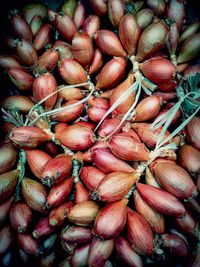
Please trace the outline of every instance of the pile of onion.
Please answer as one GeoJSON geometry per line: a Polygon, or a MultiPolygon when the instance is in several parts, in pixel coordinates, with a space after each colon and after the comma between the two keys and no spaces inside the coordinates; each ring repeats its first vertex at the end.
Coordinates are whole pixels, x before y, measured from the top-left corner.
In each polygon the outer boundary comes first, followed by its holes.
{"type": "Polygon", "coordinates": [[[1,101],[3,137],[0,144],[0,266],[13,266],[17,263],[24,266],[55,267],[85,267],[125,266],[142,267],[149,263],[155,266],[167,261],[169,265],[174,263],[192,267],[200,266],[200,251],[198,245],[200,238],[198,218],[200,213],[199,197],[200,183],[200,137],[199,98],[200,66],[197,62],[200,52],[200,21],[187,24],[185,0],[150,0],[144,1],[106,0],[93,0],[87,1],[65,0],[57,10],[53,10],[41,3],[27,4],[23,9],[9,11],[8,16],[10,33],[4,40],[5,54],[0,55],[0,66],[9,83],[13,83],[14,91],[11,93],[4,87],[6,97],[1,101]]]}

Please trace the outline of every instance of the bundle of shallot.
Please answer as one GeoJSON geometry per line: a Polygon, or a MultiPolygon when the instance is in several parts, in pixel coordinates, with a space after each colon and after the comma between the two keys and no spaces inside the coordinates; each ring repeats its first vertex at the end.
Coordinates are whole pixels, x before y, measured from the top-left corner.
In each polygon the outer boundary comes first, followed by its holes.
{"type": "Polygon", "coordinates": [[[188,23],[185,0],[149,0],[145,1],[103,0],[78,1],[73,0],[64,0],[56,10],[40,3],[27,4],[20,10],[11,10],[8,14],[9,35],[4,38],[5,54],[0,55],[0,66],[7,82],[12,84],[11,90],[4,87],[4,98],[1,102],[2,120],[2,134],[0,148],[0,266],[12,266],[17,262],[24,266],[55,267],[79,267],[134,266],[141,267],[150,264],[156,266],[165,263],[180,266],[199,266],[200,253],[199,246],[200,235],[198,218],[200,213],[199,197],[200,183],[200,66],[197,61],[200,54],[200,24],[198,20],[188,23]]]}

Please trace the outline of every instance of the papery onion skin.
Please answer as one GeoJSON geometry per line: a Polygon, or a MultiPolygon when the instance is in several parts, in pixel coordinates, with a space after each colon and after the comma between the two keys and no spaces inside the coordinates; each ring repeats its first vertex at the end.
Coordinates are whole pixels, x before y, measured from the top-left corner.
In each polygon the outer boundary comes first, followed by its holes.
{"type": "Polygon", "coordinates": [[[53,233],[55,229],[49,224],[49,220],[48,217],[45,217],[39,220],[34,228],[33,232],[32,234],[35,239],[38,239],[42,237],[48,236],[52,233],[53,233]]]}
{"type": "Polygon", "coordinates": [[[76,151],[83,150],[87,149],[92,146],[92,145],[95,141],[95,137],[93,131],[83,126],[77,125],[70,125],[72,126],[68,126],[67,128],[60,132],[56,133],[56,136],[61,143],[71,149],[76,151]]]}
{"type": "Polygon", "coordinates": [[[179,37],[179,31],[176,23],[174,23],[170,26],[169,33],[169,38],[167,42],[167,46],[171,56],[174,55],[175,55],[177,47],[178,47],[179,37]]]}
{"type": "Polygon", "coordinates": [[[153,93],[153,95],[158,96],[160,96],[162,98],[163,102],[163,103],[168,102],[168,101],[173,99],[176,98],[176,93],[174,92],[165,92],[157,91],[153,93]]]}
{"type": "Polygon", "coordinates": [[[39,245],[38,243],[31,235],[27,234],[17,234],[17,241],[19,248],[20,248],[26,253],[32,255],[38,255],[39,251],[39,245]]]}
{"type": "Polygon", "coordinates": [[[92,74],[98,71],[103,65],[103,58],[102,54],[98,48],[96,48],[94,52],[94,55],[93,60],[89,68],[89,73],[92,74]]]}
{"type": "Polygon", "coordinates": [[[68,58],[67,58],[63,60],[62,60],[59,66],[59,73],[60,75],[65,81],[66,82],[70,84],[76,84],[83,83],[87,82],[87,78],[86,73],[84,69],[76,60],[68,58]]]}
{"type": "Polygon", "coordinates": [[[164,234],[160,237],[162,238],[164,248],[166,248],[174,255],[184,257],[188,257],[189,255],[189,247],[188,249],[187,245],[183,239],[177,235],[173,234],[164,234]]]}
{"type": "Polygon", "coordinates": [[[135,140],[136,142],[141,143],[141,141],[138,134],[133,129],[129,128],[130,126],[128,123],[126,126],[125,124],[123,128],[122,126],[122,133],[123,133],[129,136],[135,140]]]}
{"type": "Polygon", "coordinates": [[[108,204],[103,208],[101,209],[96,218],[93,230],[93,234],[100,237],[104,239],[110,239],[115,237],[119,235],[123,229],[126,223],[127,213],[127,206],[128,200],[126,199],[122,199],[122,200],[109,204],[108,204]]]}
{"type": "Polygon", "coordinates": [[[167,7],[166,12],[167,17],[175,21],[178,27],[179,31],[182,29],[183,23],[185,16],[185,5],[183,0],[173,0],[171,1],[170,1],[167,7]]]}
{"type": "Polygon", "coordinates": [[[199,173],[200,171],[200,151],[194,147],[190,145],[184,144],[180,149],[178,155],[179,164],[185,169],[189,172],[192,173],[199,173]]]}
{"type": "Polygon", "coordinates": [[[25,151],[26,153],[27,162],[29,166],[29,167],[32,172],[37,178],[41,179],[42,169],[43,171],[44,166],[52,157],[48,154],[42,150],[36,149],[32,149],[34,150],[27,150],[25,151]]]}
{"type": "Polygon", "coordinates": [[[96,84],[96,88],[99,89],[103,90],[117,86],[124,76],[125,73],[126,63],[125,59],[118,57],[114,57],[114,58],[107,62],[102,69],[98,75],[96,79],[97,80],[96,84]]]}
{"type": "Polygon", "coordinates": [[[64,1],[60,9],[61,12],[65,14],[67,14],[71,17],[73,17],[75,9],[77,5],[77,1],[73,0],[66,0],[68,1],[64,1]]]}
{"type": "MultiPolygon", "coordinates": [[[[81,114],[83,110],[84,106],[84,104],[79,104],[79,105],[69,108],[56,114],[53,114],[51,117],[51,118],[53,121],[64,122],[69,122],[74,120],[78,118],[81,114]]],[[[73,100],[66,102],[63,106],[62,104],[62,108],[66,107],[79,102],[78,100],[73,100]]]]}
{"type": "Polygon", "coordinates": [[[57,64],[59,60],[60,54],[58,50],[50,48],[52,49],[49,49],[42,54],[38,61],[38,65],[43,68],[44,68],[48,71],[54,70],[53,69],[57,64]]]}
{"type": "Polygon", "coordinates": [[[145,174],[145,183],[148,185],[153,186],[157,188],[161,188],[160,184],[158,182],[153,174],[149,168],[147,166],[145,174]]]}
{"type": "Polygon", "coordinates": [[[199,239],[198,225],[197,225],[198,223],[194,216],[193,215],[190,211],[187,211],[185,215],[185,216],[178,218],[175,219],[175,222],[179,229],[185,233],[187,233],[195,238],[199,239]]]}
{"type": "Polygon", "coordinates": [[[91,63],[93,59],[94,55],[94,49],[91,37],[86,33],[84,32],[76,32],[72,40],[71,50],[73,54],[75,60],[76,60],[85,68],[87,68],[91,63]]]}
{"type": "Polygon", "coordinates": [[[88,100],[88,104],[90,105],[89,109],[87,111],[88,115],[91,121],[96,122],[96,123],[100,121],[109,108],[109,102],[105,99],[100,97],[98,98],[92,98],[88,100]]]}
{"type": "Polygon", "coordinates": [[[30,74],[22,69],[16,68],[9,68],[8,70],[8,74],[11,80],[17,88],[23,91],[24,91],[28,90],[32,88],[32,86],[34,79],[30,74]]]}
{"type": "Polygon", "coordinates": [[[95,190],[100,183],[102,181],[106,174],[104,172],[97,168],[92,166],[85,166],[81,169],[80,176],[80,177],[83,182],[89,190],[95,190]]]}
{"type": "Polygon", "coordinates": [[[33,36],[34,36],[36,35],[43,24],[43,23],[42,19],[40,15],[35,15],[31,20],[30,25],[33,36]]]}
{"type": "Polygon", "coordinates": [[[85,20],[83,24],[83,30],[89,34],[91,38],[92,38],[95,33],[99,30],[100,26],[100,20],[98,16],[94,15],[89,15],[85,20]]]}
{"type": "Polygon", "coordinates": [[[19,68],[20,70],[21,66],[17,60],[18,59],[16,59],[13,57],[9,55],[0,55],[0,66],[3,68],[19,68]]]}
{"type": "Polygon", "coordinates": [[[165,229],[165,223],[163,215],[160,214],[151,208],[141,197],[137,190],[135,190],[134,193],[134,202],[136,210],[141,216],[143,216],[150,225],[154,233],[160,234],[164,233],[165,229]]]}
{"type": "Polygon", "coordinates": [[[181,202],[175,197],[171,194],[161,189],[151,186],[139,183],[137,183],[137,188],[141,196],[147,203],[149,205],[154,209],[159,212],[163,214],[176,217],[180,217],[184,215],[185,213],[185,209],[181,202]],[[159,198],[159,203],[158,201],[159,198]]]}
{"type": "Polygon", "coordinates": [[[137,267],[143,267],[143,263],[140,257],[134,250],[129,243],[124,237],[120,236],[115,238],[115,248],[117,252],[117,253],[124,263],[128,265],[126,266],[137,267]]]}
{"type": "Polygon", "coordinates": [[[155,117],[158,113],[161,107],[162,103],[162,98],[158,96],[150,96],[146,98],[145,98],[139,102],[135,110],[136,112],[136,116],[133,116],[132,120],[138,122],[143,121],[147,121],[155,117]]]}
{"type": "Polygon", "coordinates": [[[125,9],[124,2],[123,0],[108,0],[108,17],[113,25],[114,27],[118,27],[119,24],[124,14],[125,9]]]}
{"type": "Polygon", "coordinates": [[[93,10],[97,15],[102,16],[106,14],[107,10],[107,1],[103,0],[91,0],[89,1],[91,6],[93,10]]]}
{"type": "Polygon", "coordinates": [[[59,92],[58,93],[58,98],[60,98],[66,101],[76,100],[80,100],[80,99],[84,98],[84,94],[80,88],[75,87],[73,88],[67,88],[59,92]]]}
{"type": "Polygon", "coordinates": [[[52,27],[50,24],[44,24],[40,29],[34,39],[34,40],[33,44],[36,50],[38,51],[45,47],[45,45],[49,43],[51,39],[51,35],[52,27]]]}
{"type": "Polygon", "coordinates": [[[3,226],[0,230],[0,255],[4,254],[8,249],[10,246],[12,242],[14,237],[12,227],[8,225],[7,226],[3,226]]]}
{"type": "Polygon", "coordinates": [[[78,30],[81,26],[82,27],[86,14],[86,12],[85,7],[83,3],[79,2],[76,7],[75,9],[73,18],[76,26],[78,30]]]}
{"type": "Polygon", "coordinates": [[[130,242],[132,246],[137,252],[142,254],[149,255],[153,254],[154,247],[153,240],[153,233],[150,226],[146,220],[138,213],[128,208],[127,211],[127,237],[130,242]]]}
{"type": "Polygon", "coordinates": [[[47,191],[45,187],[43,186],[38,182],[32,179],[26,178],[25,177],[22,181],[22,194],[24,198],[27,203],[33,210],[43,213],[45,213],[45,207],[47,196],[47,191]]]}
{"type": "Polygon", "coordinates": [[[73,202],[72,201],[68,201],[57,207],[52,210],[51,211],[49,215],[49,221],[50,225],[55,226],[53,227],[62,225],[67,217],[68,214],[73,206],[73,202]]]}
{"type": "Polygon", "coordinates": [[[8,110],[12,110],[15,109],[15,110],[25,114],[29,112],[30,110],[34,105],[34,104],[31,99],[25,96],[19,95],[12,95],[14,96],[9,96],[4,99],[1,103],[1,105],[4,109],[8,110]]]}
{"type": "Polygon", "coordinates": [[[6,219],[9,215],[9,212],[14,200],[14,197],[10,197],[9,199],[0,204],[0,222],[1,226],[2,224],[6,219]]]}
{"type": "Polygon", "coordinates": [[[189,142],[191,144],[195,147],[200,150],[200,133],[199,135],[200,131],[200,118],[195,116],[186,126],[185,129],[187,139],[189,142]]]}
{"type": "Polygon", "coordinates": [[[200,72],[200,64],[194,64],[196,65],[189,66],[184,72],[184,77],[186,78],[190,76],[192,76],[200,72]]]}
{"type": "Polygon", "coordinates": [[[184,235],[186,234],[184,234],[178,230],[171,228],[170,230],[170,234],[172,234],[176,235],[182,239],[183,239],[187,246],[189,246],[188,240],[186,236],[184,235]]]}
{"type": "Polygon", "coordinates": [[[78,121],[74,123],[81,126],[83,126],[92,130],[94,130],[96,126],[95,125],[94,123],[87,121],[78,121]]]}
{"type": "Polygon", "coordinates": [[[125,133],[121,133],[113,135],[109,141],[108,145],[113,154],[122,159],[128,161],[147,161],[149,158],[149,153],[143,143],[139,142],[132,137],[127,133],[123,132],[125,133]]]}
{"type": "MultiPolygon", "coordinates": [[[[112,94],[110,98],[110,106],[111,106],[117,101],[120,96],[124,93],[133,85],[134,81],[134,76],[131,74],[129,74],[127,78],[121,83],[116,87],[114,89],[112,94]]],[[[134,92],[132,92],[114,109],[115,110],[111,113],[115,116],[123,114],[125,114],[133,104],[135,95],[134,92]]]]}
{"type": "Polygon", "coordinates": [[[56,134],[61,131],[67,128],[68,126],[68,124],[66,123],[60,122],[56,124],[54,128],[54,131],[56,134]]]}
{"type": "Polygon", "coordinates": [[[47,8],[44,4],[40,3],[34,3],[32,4],[28,4],[24,6],[22,12],[23,10],[23,14],[27,22],[30,23],[32,19],[35,15],[40,15],[42,19],[45,19],[47,16],[47,8]]]}
{"type": "Polygon", "coordinates": [[[51,135],[47,133],[42,129],[37,127],[31,126],[22,126],[24,127],[13,128],[10,133],[9,136],[9,138],[13,144],[17,147],[22,148],[34,148],[36,147],[43,142],[51,140],[51,135]]]}
{"type": "Polygon", "coordinates": [[[177,65],[177,69],[178,73],[180,73],[186,71],[190,64],[187,62],[186,63],[180,64],[177,65]]]}
{"type": "Polygon", "coordinates": [[[70,175],[72,166],[71,158],[67,156],[60,156],[50,160],[45,164],[41,175],[42,177],[41,182],[47,186],[52,186],[53,184],[57,184],[63,180],[70,175]]]}
{"type": "Polygon", "coordinates": [[[197,33],[193,35],[185,40],[182,45],[180,51],[179,55],[177,59],[177,63],[179,64],[187,62],[194,59],[194,58],[199,56],[200,52],[199,44],[200,40],[200,33],[197,33]]]}
{"type": "Polygon", "coordinates": [[[84,245],[80,247],[77,247],[75,250],[73,255],[71,259],[71,263],[73,267],[83,266],[87,266],[88,261],[88,257],[89,253],[90,243],[85,245],[84,245]]]}
{"type": "Polygon", "coordinates": [[[84,186],[82,183],[83,182],[77,181],[79,182],[75,183],[75,191],[74,202],[75,204],[82,203],[82,202],[90,200],[89,192],[84,186]]]}
{"type": "Polygon", "coordinates": [[[28,66],[32,66],[37,62],[38,58],[37,52],[36,51],[33,45],[29,42],[23,39],[19,41],[17,41],[16,50],[19,60],[22,64],[28,66]]]}
{"type": "Polygon", "coordinates": [[[46,206],[49,208],[54,208],[64,203],[65,200],[71,192],[73,184],[74,178],[73,176],[69,178],[62,181],[56,185],[53,185],[49,192],[47,197],[46,206]]]}
{"type": "Polygon", "coordinates": [[[98,168],[104,172],[108,173],[118,171],[125,172],[130,173],[128,172],[133,172],[133,169],[129,164],[113,155],[111,151],[107,148],[96,148],[92,153],[92,158],[93,162],[98,168]]]}
{"type": "MultiPolygon", "coordinates": [[[[159,134],[160,134],[161,130],[161,128],[154,130],[153,130],[150,128],[151,124],[149,123],[135,123],[131,125],[132,129],[136,131],[142,141],[148,146],[152,148],[154,148],[157,142],[159,134]]],[[[168,130],[165,134],[164,138],[166,138],[169,134],[168,130]]]]}
{"type": "Polygon", "coordinates": [[[135,55],[136,50],[138,41],[141,33],[141,31],[138,24],[137,23],[136,18],[132,15],[128,13],[122,18],[119,24],[119,34],[121,42],[126,51],[129,55],[135,55]]]}
{"type": "Polygon", "coordinates": [[[162,16],[164,14],[166,6],[166,4],[164,0],[147,0],[147,4],[150,8],[154,10],[154,11],[158,16],[162,16]]]}
{"type": "Polygon", "coordinates": [[[20,38],[22,38],[31,42],[32,40],[32,32],[30,27],[26,20],[20,16],[20,15],[16,13],[17,14],[11,14],[10,19],[11,26],[13,30],[14,33],[20,38]]]}
{"type": "Polygon", "coordinates": [[[178,165],[173,163],[161,162],[163,163],[158,163],[152,166],[153,171],[156,177],[156,178],[163,188],[175,196],[181,199],[187,199],[187,198],[195,196],[197,192],[196,186],[195,185],[188,173],[182,168],[178,165]]]}
{"type": "Polygon", "coordinates": [[[4,144],[0,146],[0,174],[2,174],[6,172],[11,170],[15,163],[17,158],[17,152],[11,144],[4,144]]]}
{"type": "Polygon", "coordinates": [[[112,202],[123,199],[130,190],[138,178],[138,174],[136,173],[116,172],[112,172],[105,176],[104,178],[99,185],[96,191],[96,193],[100,200],[108,202],[112,202]]]}
{"type": "Polygon", "coordinates": [[[68,43],[60,40],[57,40],[54,44],[52,48],[57,50],[58,51],[59,51],[60,56],[60,60],[62,60],[66,58],[71,58],[73,57],[70,46],[68,43]]]}
{"type": "Polygon", "coordinates": [[[146,9],[141,9],[136,15],[136,19],[139,27],[140,27],[141,30],[145,29],[146,27],[150,25],[150,24],[153,20],[154,16],[154,14],[152,10],[148,8],[144,8],[146,9]]]}
{"type": "Polygon", "coordinates": [[[30,207],[25,203],[21,201],[17,201],[12,207],[10,211],[10,221],[13,228],[20,233],[24,233],[26,231],[30,224],[32,220],[32,211],[30,207]]]}
{"type": "Polygon", "coordinates": [[[91,154],[97,149],[104,149],[108,148],[108,146],[105,140],[100,141],[102,140],[100,140],[98,141],[92,146],[90,150],[91,154]]]}
{"type": "Polygon", "coordinates": [[[200,22],[198,21],[195,22],[188,26],[184,28],[183,32],[181,33],[179,43],[180,41],[180,43],[184,41],[191,36],[197,32],[200,28],[200,22]]]}
{"type": "MultiPolygon", "coordinates": [[[[56,91],[57,87],[57,84],[56,80],[53,75],[49,73],[46,73],[39,76],[34,80],[33,85],[33,93],[34,99],[38,102],[44,98],[48,95],[56,91]]],[[[44,107],[46,111],[48,111],[52,109],[55,104],[57,98],[57,94],[55,94],[41,104],[44,106],[44,107]]]]}
{"type": "Polygon", "coordinates": [[[113,239],[107,240],[104,241],[94,237],[90,246],[89,253],[88,262],[88,266],[98,266],[96,267],[104,266],[104,265],[106,261],[111,255],[113,251],[114,247],[114,241],[113,239]]]}
{"type": "Polygon", "coordinates": [[[168,60],[164,58],[160,57],[153,57],[155,58],[151,58],[145,61],[140,64],[140,68],[143,73],[145,76],[147,78],[158,85],[163,84],[169,83],[169,82],[173,81],[176,73],[176,69],[174,65],[168,60]]]}
{"type": "MultiPolygon", "coordinates": [[[[98,135],[101,137],[105,137],[112,133],[117,127],[120,123],[120,119],[116,117],[117,118],[105,119],[104,121],[101,125],[98,130],[98,135]]],[[[118,128],[115,132],[115,133],[119,133],[121,130],[122,126],[118,128]]]]}
{"type": "Polygon", "coordinates": [[[159,87],[160,91],[165,92],[171,92],[177,88],[177,82],[173,80],[174,81],[170,81],[169,83],[164,84],[160,84],[159,87]]]}
{"type": "Polygon", "coordinates": [[[85,243],[91,241],[92,237],[92,229],[88,227],[76,226],[68,226],[62,230],[61,236],[62,240],[64,240],[66,242],[85,243]]]}
{"type": "Polygon", "coordinates": [[[15,189],[17,184],[17,180],[19,175],[19,171],[20,170],[16,170],[18,169],[3,173],[0,176],[0,182],[1,180],[0,187],[0,201],[2,201],[6,199],[8,197],[13,193],[15,189]]]}
{"type": "Polygon", "coordinates": [[[62,15],[56,14],[55,16],[55,20],[53,22],[54,25],[63,38],[68,42],[71,43],[72,40],[74,35],[77,31],[77,30],[76,26],[73,20],[70,16],[66,14],[62,15]]]}
{"type": "Polygon", "coordinates": [[[168,35],[169,30],[168,30],[167,26],[160,21],[156,22],[147,27],[142,33],[139,40],[138,46],[138,50],[135,59],[140,62],[141,61],[148,57],[155,52],[162,48],[166,41],[167,41],[168,35]]]}
{"type": "Polygon", "coordinates": [[[92,201],[84,201],[86,202],[79,203],[75,205],[73,207],[68,215],[68,220],[72,222],[77,225],[84,226],[88,226],[93,225],[94,221],[95,221],[96,217],[100,210],[100,208],[96,202],[92,201]]]}
{"type": "Polygon", "coordinates": [[[114,32],[107,30],[98,30],[94,36],[95,40],[95,41],[101,52],[112,56],[125,57],[126,55],[126,53],[122,46],[118,37],[114,32]]]}

